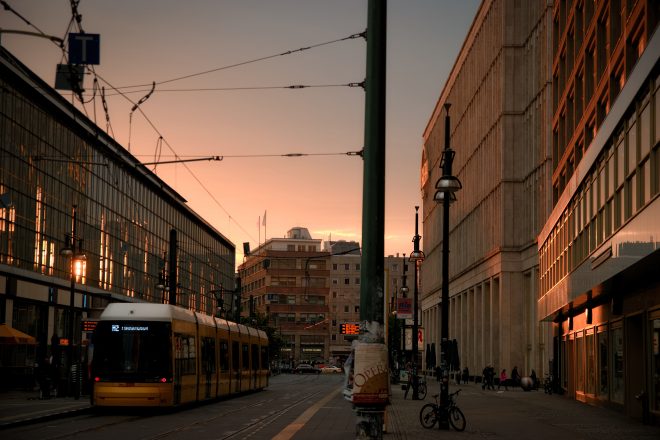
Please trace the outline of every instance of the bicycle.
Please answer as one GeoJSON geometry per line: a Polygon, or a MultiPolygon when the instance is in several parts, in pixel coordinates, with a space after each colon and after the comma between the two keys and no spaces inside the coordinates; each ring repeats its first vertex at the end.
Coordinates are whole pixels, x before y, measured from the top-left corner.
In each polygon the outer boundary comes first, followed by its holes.
{"type": "Polygon", "coordinates": [[[439,401],[439,393],[433,396],[436,402],[427,404],[421,408],[419,416],[421,425],[425,428],[430,429],[437,423],[441,426],[441,421],[448,421],[451,426],[457,431],[464,431],[466,427],[466,418],[456,404],[456,398],[461,389],[449,395],[449,403],[445,406],[441,405],[439,401]]]}
{"type": "Polygon", "coordinates": [[[426,397],[427,393],[427,387],[426,380],[425,376],[418,376],[418,398],[423,401],[426,397]]]}

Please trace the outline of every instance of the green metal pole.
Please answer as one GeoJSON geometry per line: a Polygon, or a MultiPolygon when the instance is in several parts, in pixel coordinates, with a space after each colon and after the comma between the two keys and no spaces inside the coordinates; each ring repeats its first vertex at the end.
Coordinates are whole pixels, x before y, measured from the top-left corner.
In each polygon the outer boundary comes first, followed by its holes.
{"type": "MultiPolygon", "coordinates": [[[[355,349],[354,372],[356,377],[361,377],[366,380],[366,372],[378,371],[380,380],[373,378],[371,380],[377,388],[387,389],[389,378],[387,362],[387,351],[384,338],[384,301],[384,242],[385,164],[386,80],[386,18],[387,4],[386,0],[368,0],[367,53],[365,91],[365,136],[363,156],[364,163],[363,170],[362,250],[360,289],[360,319],[362,323],[359,344],[355,349]],[[365,354],[373,348],[375,353],[380,353],[375,357],[365,354]]],[[[356,438],[369,438],[382,439],[382,432],[387,393],[380,402],[369,399],[366,392],[362,390],[362,384],[353,388],[352,400],[356,408],[356,438]]]]}
{"type": "MultiPolygon", "coordinates": [[[[364,145],[362,233],[362,254],[360,296],[360,321],[369,323],[368,329],[382,328],[384,320],[384,228],[385,184],[385,139],[386,93],[386,14],[387,4],[385,0],[368,0],[367,57],[365,91],[365,140],[364,145]]],[[[365,335],[374,342],[383,342],[383,331],[379,334],[371,334],[365,335]]]]}

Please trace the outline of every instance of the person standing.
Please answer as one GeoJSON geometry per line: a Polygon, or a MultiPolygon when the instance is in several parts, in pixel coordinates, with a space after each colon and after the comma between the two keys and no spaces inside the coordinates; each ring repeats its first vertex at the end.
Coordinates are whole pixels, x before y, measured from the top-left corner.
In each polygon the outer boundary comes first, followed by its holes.
{"type": "Polygon", "coordinates": [[[508,378],[507,377],[506,369],[503,369],[500,374],[499,382],[498,386],[498,390],[500,390],[500,389],[503,384],[505,388],[505,391],[508,391],[507,382],[508,378]]]}

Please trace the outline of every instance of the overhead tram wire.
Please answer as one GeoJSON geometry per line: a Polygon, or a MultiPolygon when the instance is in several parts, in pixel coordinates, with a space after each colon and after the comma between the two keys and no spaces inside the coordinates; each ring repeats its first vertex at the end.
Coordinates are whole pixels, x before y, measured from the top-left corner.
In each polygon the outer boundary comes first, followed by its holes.
{"type": "MultiPolygon", "coordinates": [[[[350,35],[346,37],[295,49],[272,55],[262,57],[229,65],[191,74],[185,75],[162,81],[156,83],[156,85],[160,85],[200,76],[219,71],[233,68],[263,61],[304,51],[323,46],[361,37],[366,39],[366,31],[350,35]]],[[[149,84],[138,84],[140,85],[122,86],[116,88],[122,90],[131,88],[146,87],[151,85],[149,84]]]]}
{"type": "MultiPolygon", "coordinates": [[[[333,84],[329,84],[305,85],[299,84],[283,86],[247,86],[229,87],[207,88],[170,89],[159,89],[151,92],[153,93],[174,92],[202,92],[225,91],[236,91],[259,90],[275,90],[279,89],[288,90],[314,88],[332,88],[347,87],[351,88],[358,87],[364,88],[364,81],[362,82],[356,82],[333,84]]],[[[131,94],[149,92],[149,89],[138,89],[140,90],[135,90],[112,93],[105,96],[127,95],[131,94]]]]}
{"type": "MultiPolygon", "coordinates": [[[[347,40],[361,37],[366,39],[366,31],[350,36],[283,52],[278,54],[263,57],[188,75],[170,79],[156,83],[156,85],[164,84],[219,71],[254,63],[311,49],[347,40]]],[[[234,218],[213,195],[185,163],[183,165],[190,174],[211,198],[225,213],[230,221],[234,218]]],[[[74,19],[81,32],[82,28],[81,22],[82,16],[78,13],[77,8],[80,0],[70,0],[72,11],[72,19],[68,26],[69,30],[74,19]]],[[[138,110],[152,128],[160,137],[165,144],[176,157],[179,157],[172,147],[162,135],[155,125],[147,116],[142,109],[138,107],[138,110]]],[[[92,66],[92,71],[95,77],[102,81],[129,102],[135,106],[137,103],[130,99],[126,94],[121,92],[120,88],[115,87],[95,71],[92,66]]],[[[11,8],[4,0],[0,0],[0,4],[7,10],[11,11],[28,24],[43,34],[41,30],[27,20],[11,8]]],[[[104,88],[102,88],[103,107],[106,112],[106,119],[109,126],[109,118],[107,112],[107,105],[104,98],[105,97],[104,88]]],[[[254,237],[234,219],[237,226],[248,236],[254,239],[254,237]]],[[[141,85],[120,87],[121,89],[141,87],[147,87],[146,83],[141,85]]],[[[58,45],[65,55],[66,51],[64,45],[58,45]]],[[[80,100],[84,108],[84,102],[81,95],[80,100]]],[[[356,85],[364,86],[364,83],[356,83],[356,85]]],[[[359,151],[356,155],[362,155],[359,151]]],[[[96,98],[92,96],[92,101],[96,98]]]]}
{"type": "Polygon", "coordinates": [[[176,159],[172,160],[159,160],[151,162],[143,162],[140,164],[147,166],[153,165],[174,164],[189,162],[208,161],[222,161],[226,158],[257,158],[280,157],[292,158],[295,157],[328,156],[337,156],[341,155],[350,156],[362,156],[363,151],[350,151],[346,152],[326,153],[296,153],[274,154],[261,154],[239,155],[225,155],[203,156],[191,156],[183,157],[175,155],[176,159]]]}

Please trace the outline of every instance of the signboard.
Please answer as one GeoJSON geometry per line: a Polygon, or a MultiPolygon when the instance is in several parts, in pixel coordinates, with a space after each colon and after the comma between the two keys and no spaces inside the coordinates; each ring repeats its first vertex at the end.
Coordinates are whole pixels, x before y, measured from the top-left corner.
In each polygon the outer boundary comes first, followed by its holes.
{"type": "Polygon", "coordinates": [[[77,64],[96,65],[100,64],[100,34],[73,33],[69,33],[68,37],[69,51],[69,64],[77,64]]]}
{"type": "MultiPolygon", "coordinates": [[[[412,350],[412,346],[413,344],[412,340],[413,330],[411,327],[405,327],[405,350],[412,350]]],[[[422,350],[424,346],[424,335],[423,328],[419,326],[418,330],[417,335],[418,350],[422,350]]]]}
{"type": "Polygon", "coordinates": [[[81,324],[82,326],[82,331],[85,332],[93,332],[95,329],[97,325],[98,321],[94,320],[83,320],[81,324]]]}
{"type": "Polygon", "coordinates": [[[413,303],[412,298],[397,298],[397,319],[413,319],[413,303]]]}
{"type": "Polygon", "coordinates": [[[340,326],[340,334],[351,335],[359,335],[360,333],[360,328],[359,323],[341,323],[340,326]]]}

